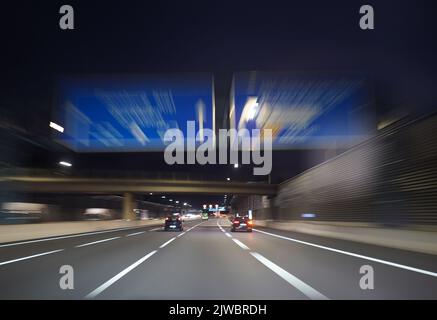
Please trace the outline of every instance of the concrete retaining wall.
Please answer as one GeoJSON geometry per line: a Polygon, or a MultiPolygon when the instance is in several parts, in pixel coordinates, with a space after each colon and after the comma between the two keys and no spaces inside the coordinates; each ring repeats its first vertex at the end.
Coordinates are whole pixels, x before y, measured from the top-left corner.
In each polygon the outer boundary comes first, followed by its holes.
{"type": "Polygon", "coordinates": [[[332,238],[358,242],[400,249],[437,255],[437,232],[415,230],[395,229],[376,227],[369,224],[347,224],[337,225],[333,224],[280,221],[266,220],[258,220],[254,222],[258,226],[262,226],[280,230],[284,230],[297,232],[332,238]]]}
{"type": "Polygon", "coordinates": [[[89,232],[108,230],[112,229],[147,226],[155,226],[163,225],[164,220],[146,220],[142,221],[138,220],[133,221],[119,220],[112,220],[110,221],[85,221],[63,222],[42,223],[30,224],[8,225],[0,225],[0,243],[19,241],[58,236],[68,235],[89,232]]]}

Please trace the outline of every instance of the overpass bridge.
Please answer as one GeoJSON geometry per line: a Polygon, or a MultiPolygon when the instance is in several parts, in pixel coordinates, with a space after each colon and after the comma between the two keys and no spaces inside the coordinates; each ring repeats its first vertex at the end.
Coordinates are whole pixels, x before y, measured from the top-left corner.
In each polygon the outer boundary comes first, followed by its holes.
{"type": "Polygon", "coordinates": [[[11,176],[0,176],[0,192],[51,193],[115,194],[123,194],[123,218],[128,219],[133,218],[133,210],[135,207],[135,194],[144,193],[180,193],[203,194],[226,194],[230,193],[244,195],[276,195],[277,185],[256,182],[250,183],[250,182],[212,181],[184,180],[172,179],[144,179],[122,178],[90,178],[55,176],[11,176]]]}
{"type": "Polygon", "coordinates": [[[144,179],[122,178],[92,178],[45,176],[0,176],[0,191],[30,192],[35,193],[79,193],[96,194],[119,193],[147,193],[151,192],[158,193],[181,193],[204,194],[227,194],[227,193],[247,195],[276,195],[277,185],[258,182],[207,181],[167,179],[144,179]]]}

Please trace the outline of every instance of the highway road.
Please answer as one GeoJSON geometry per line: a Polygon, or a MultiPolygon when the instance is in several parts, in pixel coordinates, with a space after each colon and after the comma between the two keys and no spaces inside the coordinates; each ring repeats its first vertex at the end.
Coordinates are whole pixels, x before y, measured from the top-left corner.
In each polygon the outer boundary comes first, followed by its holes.
{"type": "Polygon", "coordinates": [[[0,299],[234,299],[437,299],[437,260],[435,256],[387,248],[258,227],[253,233],[231,233],[227,219],[212,219],[203,222],[199,220],[186,222],[184,232],[165,232],[156,227],[144,227],[85,234],[0,245],[0,299]],[[374,289],[364,289],[360,288],[360,268],[364,265],[372,266],[374,274],[374,289]],[[66,264],[73,268],[73,289],[61,289],[60,284],[61,277],[60,268],[66,264]]]}

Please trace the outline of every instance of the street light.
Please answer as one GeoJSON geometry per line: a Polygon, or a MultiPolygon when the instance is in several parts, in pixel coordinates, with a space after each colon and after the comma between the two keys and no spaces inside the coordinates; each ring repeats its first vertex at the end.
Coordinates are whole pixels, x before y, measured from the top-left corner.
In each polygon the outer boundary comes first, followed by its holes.
{"type": "Polygon", "coordinates": [[[228,176],[227,181],[230,181],[232,179],[229,177],[228,176]]]}
{"type": "Polygon", "coordinates": [[[151,193],[150,191],[149,195],[153,195],[152,191],[151,193]]]}
{"type": "Polygon", "coordinates": [[[64,132],[64,128],[61,126],[53,122],[51,122],[49,123],[49,127],[50,127],[62,133],[64,132]]]}
{"type": "Polygon", "coordinates": [[[60,160],[59,165],[67,167],[71,167],[72,165],[72,164],[66,161],[61,161],[60,160]]]}

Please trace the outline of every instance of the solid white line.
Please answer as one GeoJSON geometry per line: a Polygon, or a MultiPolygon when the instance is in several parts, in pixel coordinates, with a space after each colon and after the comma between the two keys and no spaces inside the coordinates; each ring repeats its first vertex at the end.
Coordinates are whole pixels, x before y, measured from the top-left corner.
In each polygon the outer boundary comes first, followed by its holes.
{"type": "Polygon", "coordinates": [[[157,227],[159,228],[154,228],[149,230],[149,231],[153,231],[162,230],[162,227],[157,227]]]}
{"type": "Polygon", "coordinates": [[[238,240],[234,238],[232,238],[233,241],[243,249],[245,250],[249,250],[249,246],[248,248],[245,244],[238,240]]]}
{"type": "Polygon", "coordinates": [[[148,226],[139,226],[141,227],[135,226],[137,227],[130,227],[114,229],[107,230],[94,232],[75,234],[76,235],[71,235],[52,237],[40,239],[24,241],[20,242],[10,243],[0,245],[0,249],[2,247],[6,247],[19,245],[26,244],[41,242],[48,241],[63,239],[78,237],[93,235],[105,233],[115,232],[132,229],[137,229],[146,227],[148,226]]]}
{"type": "Polygon", "coordinates": [[[184,232],[180,233],[177,237],[180,237],[184,235],[186,233],[184,232]]]}
{"type": "Polygon", "coordinates": [[[263,231],[256,229],[252,229],[258,232],[273,236],[279,238],[311,246],[330,251],[363,259],[383,264],[415,272],[435,277],[437,277],[437,273],[435,272],[429,271],[400,264],[380,259],[374,258],[367,256],[354,253],[333,248],[315,244],[279,235],[263,231]]]}
{"type": "Polygon", "coordinates": [[[307,284],[288,272],[272,262],[260,254],[256,252],[250,252],[250,254],[263,264],[282,278],[309,298],[315,300],[328,300],[328,298],[307,284]]]}
{"type": "Polygon", "coordinates": [[[114,240],[120,238],[119,236],[117,237],[116,237],[100,240],[96,241],[83,244],[75,246],[77,248],[83,247],[91,245],[100,243],[109,241],[114,240]]]}
{"type": "Polygon", "coordinates": [[[225,235],[231,238],[232,238],[232,235],[227,232],[225,232],[225,235]]]}
{"type": "Polygon", "coordinates": [[[0,266],[16,262],[33,258],[50,254],[62,251],[65,249],[58,249],[60,250],[49,251],[51,252],[46,252],[29,256],[16,259],[3,262],[0,262],[0,266]]]}
{"type": "Polygon", "coordinates": [[[136,267],[149,258],[158,251],[156,250],[151,252],[134,263],[122,271],[106,282],[87,295],[85,298],[88,299],[94,298],[110,286],[136,267]]]}
{"type": "Polygon", "coordinates": [[[171,239],[166,242],[159,247],[159,248],[163,248],[176,239],[175,238],[175,237],[171,239]]]}
{"type": "Polygon", "coordinates": [[[137,235],[145,233],[145,231],[140,231],[142,232],[138,232],[126,235],[126,237],[134,236],[137,235]]]}

